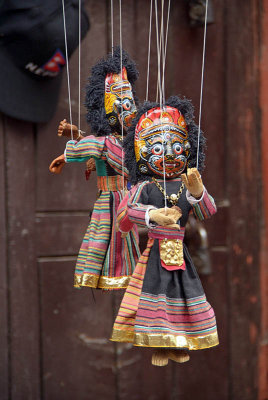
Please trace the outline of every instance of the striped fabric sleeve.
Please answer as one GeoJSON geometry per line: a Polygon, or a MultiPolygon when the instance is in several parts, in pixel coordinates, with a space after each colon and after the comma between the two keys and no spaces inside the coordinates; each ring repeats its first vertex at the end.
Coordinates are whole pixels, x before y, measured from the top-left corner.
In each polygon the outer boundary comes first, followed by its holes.
{"type": "Polygon", "coordinates": [[[151,182],[143,182],[142,184],[138,185],[136,190],[135,192],[129,200],[127,205],[128,209],[128,217],[131,222],[138,225],[145,227],[147,227],[146,220],[146,212],[148,208],[152,206],[148,204],[148,195],[147,188],[146,186],[151,182]]]}
{"type": "Polygon", "coordinates": [[[92,157],[97,158],[101,158],[104,147],[105,141],[105,137],[96,137],[93,135],[89,135],[91,136],[87,136],[78,142],[74,140],[67,141],[65,153],[66,162],[83,162],[87,160],[92,157]]]}
{"type": "Polygon", "coordinates": [[[107,161],[110,165],[118,174],[122,175],[122,170],[125,177],[129,176],[128,175],[128,171],[125,165],[122,169],[122,162],[124,155],[121,143],[113,136],[108,136],[107,138],[106,136],[105,147],[105,154],[107,161]]]}
{"type": "Polygon", "coordinates": [[[133,187],[125,196],[119,205],[117,213],[117,223],[121,232],[128,232],[132,229],[134,224],[130,220],[129,221],[127,204],[135,192],[135,187],[133,187]]]}
{"type": "Polygon", "coordinates": [[[192,203],[193,211],[193,212],[196,218],[202,221],[205,219],[209,218],[216,213],[217,209],[215,203],[215,202],[212,196],[208,194],[207,190],[205,189],[202,197],[201,200],[193,204],[192,203]]]}

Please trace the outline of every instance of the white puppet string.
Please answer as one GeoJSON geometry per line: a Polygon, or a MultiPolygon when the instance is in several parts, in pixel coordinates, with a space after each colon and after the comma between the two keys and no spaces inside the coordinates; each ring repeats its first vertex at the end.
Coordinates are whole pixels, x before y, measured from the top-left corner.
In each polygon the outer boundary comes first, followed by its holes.
{"type": "Polygon", "coordinates": [[[73,141],[72,121],[72,113],[71,102],[70,83],[69,65],[68,58],[67,39],[66,26],[65,9],[64,0],[62,0],[63,19],[64,30],[65,44],[66,62],[67,80],[68,92],[69,110],[70,115],[71,133],[71,137],[73,141]]]}
{"type": "MultiPolygon", "coordinates": [[[[160,61],[159,59],[160,70],[161,72],[161,56],[163,60],[164,48],[164,19],[163,21],[164,13],[164,0],[161,0],[161,25],[159,41],[160,41],[160,56],[159,54],[160,61]]],[[[161,91],[159,90],[159,96],[163,98],[161,99],[160,97],[160,105],[162,102],[162,107],[164,103],[164,96],[163,87],[164,77],[162,72],[162,76],[160,72],[161,78],[159,82],[159,89],[161,85],[161,91]]]]}
{"type": "Polygon", "coordinates": [[[165,38],[164,42],[164,24],[163,20],[164,16],[164,1],[161,1],[161,21],[160,36],[159,33],[158,23],[157,8],[157,0],[155,1],[156,19],[156,34],[157,48],[157,52],[159,59],[159,65],[157,81],[156,96],[156,103],[158,100],[158,93],[159,97],[160,103],[165,103],[165,67],[166,63],[167,45],[169,26],[170,12],[170,8],[171,0],[169,0],[168,5],[167,16],[166,27],[165,38]],[[162,75],[161,73],[160,62],[162,57],[162,75]],[[160,99],[160,94],[162,95],[162,99],[160,99]]]}
{"type": "MultiPolygon", "coordinates": [[[[162,36],[162,31],[160,32],[160,36],[159,38],[158,13],[158,4],[157,6],[158,1],[156,0],[155,1],[155,9],[156,29],[156,35],[157,51],[158,71],[157,78],[156,97],[156,102],[158,101],[158,97],[159,95],[160,105],[162,100],[161,97],[161,90],[160,86],[161,78],[161,71],[160,64],[162,45],[162,41],[160,40],[161,34],[162,36]]],[[[161,23],[161,29],[163,29],[163,25],[161,23]]]]}
{"type": "Polygon", "coordinates": [[[155,0],[155,11],[156,29],[156,35],[157,53],[158,72],[157,75],[157,88],[156,101],[157,103],[158,96],[158,92],[159,90],[160,108],[162,104],[161,88],[162,89],[160,82],[161,80],[161,70],[160,66],[161,52],[161,44],[159,38],[159,34],[158,17],[157,0],[155,0]]]}
{"type": "MultiPolygon", "coordinates": [[[[159,95],[161,114],[160,118],[161,122],[161,127],[162,145],[163,157],[162,155],[163,165],[163,178],[164,190],[165,194],[164,197],[165,209],[167,208],[166,187],[166,183],[165,158],[165,154],[164,141],[165,143],[164,133],[162,129],[162,116],[163,94],[162,92],[163,86],[161,83],[161,52],[159,32],[158,21],[157,0],[155,0],[155,6],[156,28],[156,39],[157,45],[158,67],[158,78],[157,83],[158,83],[157,87],[159,90],[159,95]]],[[[161,17],[161,30],[160,35],[162,38],[163,30],[163,18],[164,4],[164,0],[162,0],[161,17]]]]}
{"type": "Polygon", "coordinates": [[[114,26],[113,21],[113,0],[111,0],[111,46],[112,56],[113,56],[114,40],[114,34],[113,29],[114,31],[113,24],[114,26]]]}
{"type": "MultiPolygon", "coordinates": [[[[122,7],[121,0],[119,0],[119,21],[120,45],[120,63],[121,77],[123,81],[123,62],[122,57],[123,59],[122,48],[122,7]]],[[[123,144],[124,136],[123,115],[123,105],[122,101],[123,97],[123,83],[121,86],[121,139],[123,144]]],[[[122,180],[123,196],[124,194],[124,153],[122,148],[122,180]]]]}
{"type": "MultiPolygon", "coordinates": [[[[162,88],[163,98],[163,102],[165,105],[165,66],[166,62],[167,46],[168,35],[169,25],[170,10],[170,6],[171,0],[169,0],[168,5],[167,17],[166,28],[165,43],[165,47],[163,42],[163,44],[164,51],[162,53],[162,88]]],[[[162,36],[162,41],[163,41],[163,37],[162,36]]]]}
{"type": "MultiPolygon", "coordinates": [[[[166,183],[166,179],[165,158],[165,153],[164,142],[165,138],[164,137],[163,126],[162,113],[163,107],[165,104],[164,83],[163,68],[162,70],[162,84],[161,86],[161,81],[159,81],[159,94],[160,98],[161,116],[161,130],[162,136],[163,156],[163,171],[164,179],[165,199],[165,208],[167,208],[167,200],[166,196],[167,194],[166,183]]],[[[164,0],[162,0],[161,15],[161,27],[159,40],[161,39],[160,53],[159,56],[159,68],[161,68],[161,48],[162,50],[162,55],[164,55],[164,27],[163,23],[164,11],[164,0]]]]}
{"type": "Polygon", "coordinates": [[[197,156],[196,167],[198,170],[199,160],[199,151],[200,141],[201,121],[202,111],[203,91],[204,69],[205,63],[206,40],[207,22],[207,20],[208,0],[206,0],[205,20],[204,25],[204,30],[203,47],[202,66],[201,80],[200,95],[199,115],[198,134],[197,152],[197,156]]]}
{"type": "Polygon", "coordinates": [[[151,37],[152,19],[152,10],[153,0],[151,0],[150,9],[150,16],[149,31],[148,48],[148,53],[147,70],[147,76],[146,93],[146,101],[148,101],[149,87],[149,81],[150,63],[150,59],[151,41],[151,37]]]}
{"type": "Polygon", "coordinates": [[[79,0],[79,35],[78,54],[78,134],[80,134],[81,130],[81,0],[79,0]]]}

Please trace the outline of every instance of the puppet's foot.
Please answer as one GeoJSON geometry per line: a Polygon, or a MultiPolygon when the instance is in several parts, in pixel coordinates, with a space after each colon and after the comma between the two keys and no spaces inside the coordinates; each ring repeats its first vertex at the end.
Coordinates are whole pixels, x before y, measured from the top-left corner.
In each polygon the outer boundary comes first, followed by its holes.
{"type": "Polygon", "coordinates": [[[152,356],[152,365],[157,366],[166,366],[168,363],[168,351],[164,349],[160,349],[155,351],[154,352],[152,356]]]}
{"type": "Polygon", "coordinates": [[[186,350],[170,350],[168,353],[168,358],[174,361],[179,363],[183,363],[189,361],[190,357],[186,350]]]}

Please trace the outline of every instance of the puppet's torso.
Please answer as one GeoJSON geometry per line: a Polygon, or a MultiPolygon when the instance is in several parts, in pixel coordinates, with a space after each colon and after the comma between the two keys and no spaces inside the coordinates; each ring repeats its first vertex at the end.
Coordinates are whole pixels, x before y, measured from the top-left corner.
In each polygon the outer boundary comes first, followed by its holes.
{"type": "MultiPolygon", "coordinates": [[[[134,227],[127,237],[122,239],[120,233],[115,230],[117,209],[124,195],[124,180],[122,176],[122,147],[120,142],[114,137],[109,136],[105,137],[96,137],[92,135],[86,137],[79,142],[73,141],[69,141],[66,147],[65,156],[67,162],[83,162],[93,157],[95,160],[97,175],[97,183],[100,194],[94,205],[90,221],[79,252],[75,272],[75,287],[85,286],[106,289],[115,289],[126,288],[140,254],[139,251],[137,229],[134,227]]],[[[123,174],[126,175],[125,169],[123,174]]]]}

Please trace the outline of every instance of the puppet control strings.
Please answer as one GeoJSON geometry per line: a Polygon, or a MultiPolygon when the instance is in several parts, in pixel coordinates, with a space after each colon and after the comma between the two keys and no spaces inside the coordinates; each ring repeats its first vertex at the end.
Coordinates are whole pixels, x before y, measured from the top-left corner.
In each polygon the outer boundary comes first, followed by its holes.
{"type": "MultiPolygon", "coordinates": [[[[81,0],[78,0],[79,5],[78,16],[78,53],[78,133],[82,132],[81,131],[81,0]]],[[[71,99],[70,78],[69,63],[68,54],[67,31],[66,26],[65,7],[64,0],[62,0],[63,25],[64,31],[65,46],[66,62],[67,81],[68,95],[69,113],[70,117],[71,131],[71,136],[72,140],[74,139],[73,135],[72,122],[72,108],[71,99]]]]}
{"type": "MultiPolygon", "coordinates": [[[[165,40],[165,45],[164,42],[164,30],[163,26],[164,4],[164,0],[161,0],[161,24],[160,33],[159,33],[157,9],[157,0],[155,0],[156,33],[157,50],[158,66],[156,102],[157,100],[159,91],[160,108],[165,102],[165,69],[169,21],[170,11],[170,0],[169,0],[168,7],[165,40]],[[161,56],[162,58],[162,67],[161,64],[161,56]],[[162,68],[162,75],[161,72],[161,66],[162,68]]],[[[200,92],[199,115],[198,132],[197,155],[196,168],[198,169],[199,158],[200,136],[202,111],[203,95],[204,73],[205,62],[206,42],[207,18],[208,4],[208,0],[206,1],[204,28],[203,47],[201,77],[200,92]]],[[[63,23],[65,43],[66,63],[67,77],[68,97],[71,131],[71,136],[73,140],[72,121],[72,113],[71,98],[69,65],[68,54],[67,39],[66,24],[64,0],[62,0],[63,23]]],[[[79,0],[79,33],[78,56],[78,132],[80,132],[81,118],[81,0],[79,0]]],[[[147,73],[146,96],[146,101],[148,100],[149,88],[150,57],[151,43],[152,11],[153,0],[151,0],[150,9],[149,35],[148,52],[147,73]]],[[[122,70],[122,7],[121,0],[119,0],[119,10],[120,46],[120,54],[121,72],[122,70]]],[[[114,42],[113,5],[113,0],[111,0],[111,41],[112,55],[113,53],[114,42]]],[[[164,187],[166,187],[165,176],[165,172],[164,151],[163,154],[164,187]]],[[[122,155],[122,179],[124,179],[124,165],[123,152],[122,155]]],[[[122,125],[121,137],[123,141],[123,123],[122,125]]],[[[162,141],[163,139],[163,131],[162,133],[162,141]]],[[[166,199],[165,201],[165,208],[166,206],[166,199]]]]}
{"type": "MultiPolygon", "coordinates": [[[[164,0],[161,0],[162,7],[161,8],[161,23],[160,34],[159,32],[157,10],[157,0],[155,0],[156,33],[157,51],[158,62],[157,87],[156,102],[157,100],[159,91],[160,109],[165,103],[165,67],[166,59],[167,43],[169,22],[170,8],[170,0],[168,6],[166,29],[165,46],[164,43],[164,30],[163,26],[164,4],[164,0]],[[162,75],[161,72],[161,56],[162,58],[162,75]]],[[[206,0],[203,43],[202,62],[201,74],[200,95],[199,114],[197,146],[197,153],[196,168],[198,169],[199,158],[200,136],[201,124],[202,108],[203,94],[204,72],[205,61],[206,43],[207,17],[208,4],[208,0],[206,0]]],[[[166,193],[165,169],[164,148],[164,133],[162,129],[163,164],[164,189],[166,193]]],[[[150,43],[151,38],[151,12],[150,14],[149,42],[150,43]]],[[[167,201],[165,196],[165,210],[167,207],[167,201]]],[[[147,89],[148,87],[148,78],[149,74],[147,72],[147,89]]],[[[148,56],[148,67],[149,65],[149,54],[148,56]]],[[[148,51],[149,53],[150,46],[148,46],[148,51]]],[[[146,97],[148,96],[146,90],[146,97]]],[[[161,126],[162,124],[162,117],[161,119],[161,126]]]]}
{"type": "MultiPolygon", "coordinates": [[[[157,102],[158,97],[159,92],[159,98],[161,113],[160,119],[161,123],[162,150],[163,175],[163,180],[164,190],[166,194],[166,181],[165,162],[165,158],[164,143],[165,141],[162,115],[163,105],[165,105],[165,82],[164,78],[165,72],[166,52],[167,48],[168,28],[169,24],[170,4],[170,0],[169,0],[168,7],[166,29],[166,35],[165,47],[164,44],[164,0],[161,0],[161,23],[160,32],[159,34],[158,11],[158,7],[157,0],[155,0],[155,10],[156,32],[157,55],[158,67],[157,81],[156,102],[157,102]],[[160,64],[162,60],[162,65],[160,64]],[[162,68],[162,73],[160,72],[162,68]]],[[[164,201],[165,209],[167,209],[167,198],[168,197],[164,196],[164,201]]]]}
{"type": "Polygon", "coordinates": [[[203,89],[204,73],[205,59],[206,45],[206,41],[207,21],[208,1],[209,0],[206,0],[205,16],[204,27],[203,47],[202,63],[201,80],[200,95],[199,114],[198,133],[197,153],[196,169],[197,168],[198,170],[199,156],[199,151],[201,123],[202,108],[203,94],[203,89]]]}
{"type": "MultiPolygon", "coordinates": [[[[122,4],[121,0],[119,0],[119,34],[120,54],[120,70],[123,77],[123,67],[122,40],[122,4]]],[[[114,11],[113,0],[111,0],[110,6],[111,10],[111,16],[110,14],[111,24],[111,49],[112,55],[113,57],[114,39],[114,26],[113,19],[114,11]]],[[[124,194],[125,189],[124,180],[124,155],[122,151],[122,156],[121,160],[122,168],[121,166],[122,175],[121,173],[122,178],[123,196],[124,194]]],[[[122,122],[121,125],[121,139],[123,143],[124,135],[124,127],[122,122]]],[[[123,86],[121,86],[121,98],[123,98],[123,86]]],[[[121,104],[121,107],[123,107],[123,104],[121,104]]]]}
{"type": "MultiPolygon", "coordinates": [[[[120,44],[120,69],[122,76],[122,80],[123,78],[123,69],[122,50],[122,7],[121,0],[119,0],[119,15],[120,19],[119,28],[119,32],[120,38],[119,36],[120,44]]],[[[125,193],[124,174],[124,154],[122,150],[122,152],[122,177],[123,196],[124,198],[125,193]]],[[[121,138],[123,144],[124,136],[124,131],[123,120],[121,123],[121,138]]],[[[121,99],[123,99],[123,85],[121,85],[121,99]]],[[[122,109],[123,108],[123,104],[121,104],[122,109]]],[[[122,117],[123,115],[123,109],[122,111],[122,117]]]]}
{"type": "Polygon", "coordinates": [[[64,0],[62,0],[62,4],[63,20],[64,33],[65,43],[66,64],[67,78],[68,95],[69,109],[70,120],[71,128],[71,137],[73,141],[72,121],[72,116],[71,99],[70,82],[69,65],[68,56],[67,39],[66,22],[65,13],[65,9],[64,0]]]}

